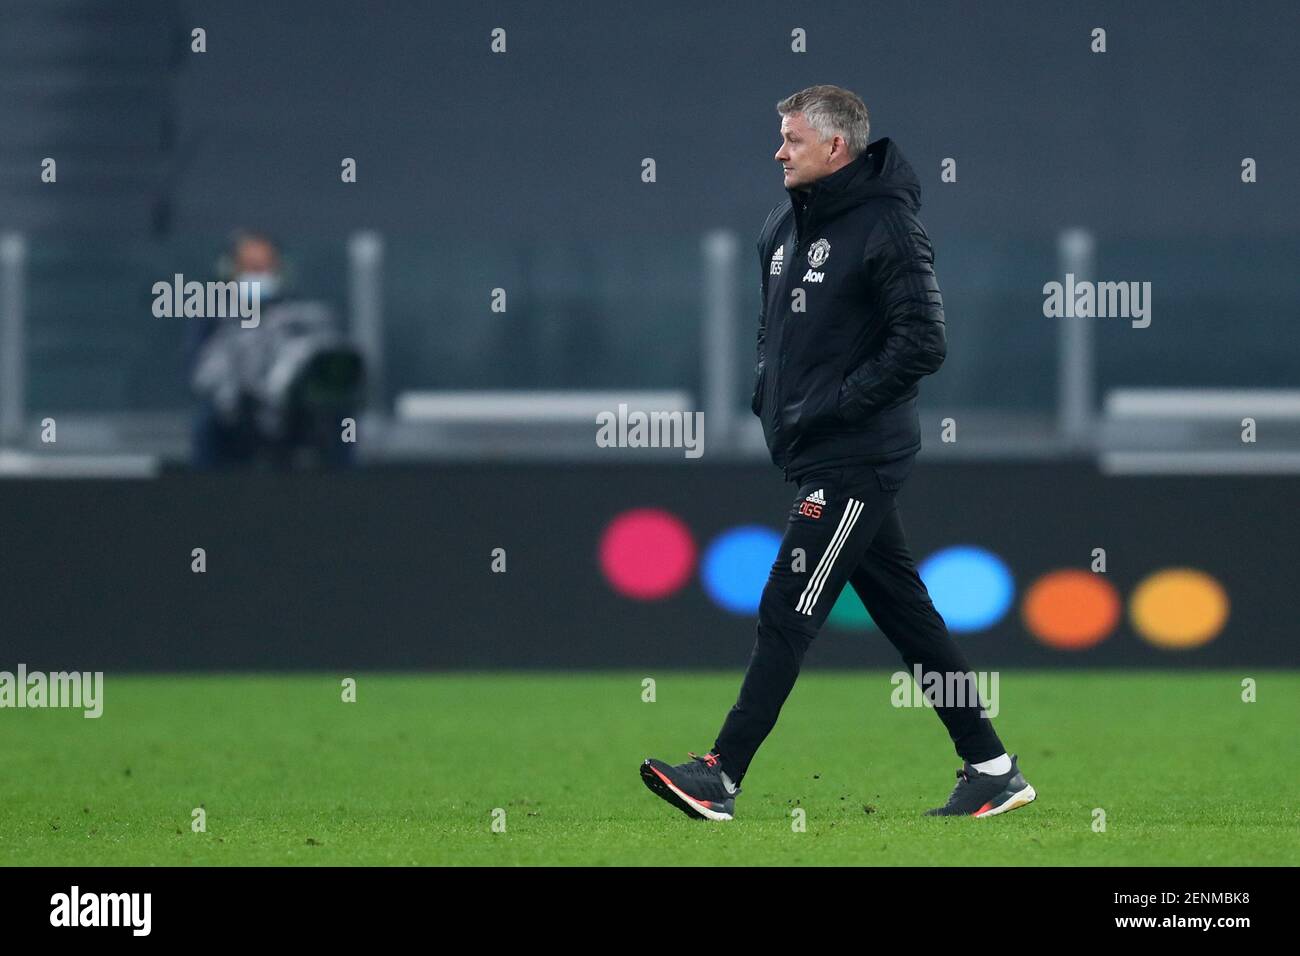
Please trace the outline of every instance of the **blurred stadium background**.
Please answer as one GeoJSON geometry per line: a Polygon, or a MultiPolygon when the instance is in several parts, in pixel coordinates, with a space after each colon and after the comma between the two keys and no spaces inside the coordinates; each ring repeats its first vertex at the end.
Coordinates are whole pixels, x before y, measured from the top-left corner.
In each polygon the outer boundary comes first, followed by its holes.
{"type": "MultiPolygon", "coordinates": [[[[1300,454],[1297,126],[1289,110],[1300,89],[1291,43],[1300,21],[1295,5],[1129,4],[757,4],[620,9],[603,5],[245,4],[0,0],[0,567],[9,658],[52,669],[639,667],[654,665],[740,667],[752,639],[754,609],[789,498],[748,409],[758,294],[754,241],[767,210],[780,199],[776,100],[811,83],[832,82],[860,92],[872,111],[872,137],[892,136],[918,172],[948,320],[949,359],[921,388],[924,453],[900,501],[937,604],[960,639],[977,642],[979,666],[1295,666],[1294,501],[1300,454]],[[154,318],[150,288],[159,280],[216,278],[232,231],[263,230],[280,244],[289,294],[328,306],[357,345],[367,368],[354,462],[342,472],[192,469],[195,406],[187,364],[192,320],[154,318]],[[597,447],[593,414],[624,402],[705,412],[705,454],[597,447]],[[1044,318],[1042,286],[1063,276],[1152,283],[1153,320],[1044,318]],[[809,54],[789,52],[792,28],[808,30],[809,54]],[[1108,52],[1089,52],[1093,27],[1108,30],[1108,52]],[[206,548],[208,572],[190,573],[192,548],[206,548]],[[495,27],[507,30],[508,53],[488,51],[495,27]],[[1242,418],[1258,420],[1258,442],[1242,443],[1242,418]],[[1258,183],[1240,181],[1243,158],[1258,162],[1258,183]],[[957,159],[957,182],[939,182],[944,158],[957,159]],[[492,549],[506,549],[508,572],[491,573],[492,549]],[[656,159],[657,183],[641,182],[642,158],[656,159]],[[343,158],[357,160],[357,183],[340,181],[343,158]],[[956,421],[957,442],[940,442],[941,420],[956,421]],[[57,159],[57,182],[41,182],[44,158],[57,159]],[[206,53],[190,52],[194,27],[206,30],[206,53]],[[1093,575],[1094,548],[1106,549],[1107,573],[1093,575]],[[506,289],[507,311],[492,311],[492,289],[506,289]]],[[[893,650],[880,639],[824,641],[811,665],[892,665],[893,650]]],[[[848,595],[827,630],[862,635],[870,623],[848,595]]]]}

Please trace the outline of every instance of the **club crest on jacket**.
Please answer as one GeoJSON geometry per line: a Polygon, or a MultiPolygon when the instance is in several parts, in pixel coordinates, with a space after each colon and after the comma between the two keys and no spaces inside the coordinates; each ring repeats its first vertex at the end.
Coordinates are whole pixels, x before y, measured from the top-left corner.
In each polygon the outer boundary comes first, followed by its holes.
{"type": "Polygon", "coordinates": [[[808,257],[809,263],[814,269],[818,269],[825,263],[828,258],[830,249],[830,245],[828,241],[824,239],[819,239],[811,245],[808,251],[808,257]]]}

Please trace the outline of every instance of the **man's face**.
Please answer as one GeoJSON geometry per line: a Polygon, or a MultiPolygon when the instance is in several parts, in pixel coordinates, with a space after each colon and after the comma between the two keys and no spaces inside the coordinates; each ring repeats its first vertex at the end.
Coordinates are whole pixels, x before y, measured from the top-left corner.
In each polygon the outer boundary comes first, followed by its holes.
{"type": "Polygon", "coordinates": [[[235,249],[234,264],[236,274],[274,274],[279,272],[280,265],[278,253],[274,245],[259,237],[249,237],[242,240],[235,249]]]}
{"type": "Polygon", "coordinates": [[[836,135],[822,142],[817,131],[810,126],[802,113],[792,113],[783,116],[781,126],[782,144],[774,158],[782,165],[784,172],[784,186],[788,189],[806,189],[814,182],[844,165],[847,160],[847,152],[843,139],[836,135]]]}

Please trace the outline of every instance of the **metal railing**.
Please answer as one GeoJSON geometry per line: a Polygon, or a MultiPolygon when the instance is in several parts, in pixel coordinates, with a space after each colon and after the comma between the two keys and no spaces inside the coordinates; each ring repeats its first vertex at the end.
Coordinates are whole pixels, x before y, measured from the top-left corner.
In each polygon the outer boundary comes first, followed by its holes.
{"type": "MultiPolygon", "coordinates": [[[[445,247],[396,242],[369,231],[313,246],[296,275],[303,286],[338,296],[367,363],[370,394],[362,459],[465,457],[579,458],[596,454],[594,412],[615,407],[620,396],[679,410],[703,409],[710,457],[765,460],[761,430],[748,408],[757,294],[739,250],[747,247],[735,233],[718,229],[658,261],[663,242],[593,255],[589,248],[560,249],[549,259],[523,247],[472,249],[457,263],[445,247]],[[577,382],[548,381],[549,370],[511,360],[540,344],[555,355],[557,343],[576,348],[566,374],[580,371],[577,382]],[[509,288],[513,303],[509,315],[489,315],[479,305],[495,285],[509,288]],[[454,369],[461,380],[481,379],[482,387],[445,387],[438,372],[454,369]]],[[[1186,346],[1185,311],[1201,289],[1168,306],[1155,325],[1121,341],[1096,318],[1046,318],[1031,312],[1043,280],[1096,279],[1099,242],[1084,229],[1069,229],[1032,266],[1018,246],[995,252],[951,242],[940,262],[952,346],[943,370],[922,386],[921,410],[928,459],[1097,455],[1108,467],[1246,471],[1288,469],[1300,450],[1300,428],[1287,417],[1270,425],[1267,447],[1240,448],[1231,425],[1245,416],[1273,420],[1291,399],[1277,389],[1231,388],[1207,391],[1202,380],[1175,394],[1135,392],[1131,378],[1166,385],[1179,366],[1202,360],[1194,349],[1174,350],[1171,363],[1129,369],[1130,382],[1118,391],[1107,365],[1160,341],[1186,346]],[[939,420],[961,421],[961,440],[949,446],[939,441],[939,420]],[[1019,378],[1016,403],[983,398],[1004,393],[1009,378],[1019,378]],[[1058,274],[1041,275],[1050,261],[1058,274]]],[[[139,277],[114,277],[128,291],[100,310],[94,274],[70,290],[60,274],[34,287],[43,247],[18,234],[0,236],[0,445],[7,453],[0,471],[21,472],[53,459],[94,471],[114,456],[133,474],[144,460],[185,459],[188,439],[180,324],[151,318],[128,297],[139,277]],[[120,328],[124,353],[152,361],[175,354],[175,370],[148,369],[154,380],[174,383],[155,404],[116,405],[89,385],[62,404],[48,400],[50,374],[81,387],[63,361],[95,361],[77,350],[79,336],[112,342],[120,328]],[[46,446],[36,425],[52,413],[60,421],[60,441],[46,446]]],[[[150,247],[128,258],[135,270],[170,277],[177,255],[192,264],[205,261],[193,248],[150,247]]],[[[1222,358],[1249,382],[1267,335],[1222,358]]],[[[1268,302],[1260,307],[1282,331],[1292,320],[1268,302]]],[[[57,263],[77,262],[72,248],[57,263]]],[[[1234,288],[1251,287],[1247,275],[1234,288]]]]}

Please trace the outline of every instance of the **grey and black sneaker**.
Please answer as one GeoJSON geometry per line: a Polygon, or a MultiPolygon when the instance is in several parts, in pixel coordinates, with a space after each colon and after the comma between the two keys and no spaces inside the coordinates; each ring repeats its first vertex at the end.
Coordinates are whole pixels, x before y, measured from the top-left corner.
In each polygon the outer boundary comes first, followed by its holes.
{"type": "Polygon", "coordinates": [[[734,798],[741,790],[724,775],[717,753],[710,753],[700,756],[690,752],[691,761],[680,765],[671,766],[657,759],[647,758],[640,767],[641,779],[651,791],[693,818],[722,821],[733,819],[734,798]]]}
{"type": "Polygon", "coordinates": [[[1036,792],[1019,771],[1016,755],[1011,755],[1011,768],[1007,773],[1000,775],[980,773],[967,761],[957,772],[958,782],[945,806],[927,811],[926,816],[946,816],[955,815],[985,817],[1000,814],[1028,804],[1036,798],[1036,792]]]}

